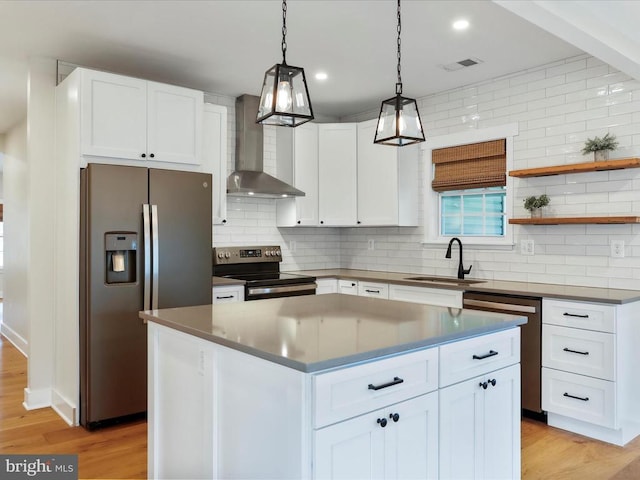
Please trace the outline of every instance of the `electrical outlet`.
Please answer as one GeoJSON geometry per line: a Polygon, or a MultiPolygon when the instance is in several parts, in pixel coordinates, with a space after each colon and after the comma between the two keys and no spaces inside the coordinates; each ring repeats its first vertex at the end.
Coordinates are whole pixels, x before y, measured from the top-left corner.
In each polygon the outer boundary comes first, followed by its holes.
{"type": "Polygon", "coordinates": [[[369,239],[368,242],[368,250],[375,250],[375,240],[373,239],[369,239]]]}
{"type": "Polygon", "coordinates": [[[296,250],[296,241],[294,240],[290,240],[289,245],[289,249],[291,253],[294,253],[296,250]]]}
{"type": "Polygon", "coordinates": [[[623,258],[625,257],[625,253],[624,249],[625,243],[623,240],[612,240],[610,245],[611,247],[611,257],[618,258],[623,258]]]}
{"type": "Polygon", "coordinates": [[[534,240],[532,239],[524,239],[522,240],[521,241],[521,254],[524,255],[534,255],[534,240]]]}

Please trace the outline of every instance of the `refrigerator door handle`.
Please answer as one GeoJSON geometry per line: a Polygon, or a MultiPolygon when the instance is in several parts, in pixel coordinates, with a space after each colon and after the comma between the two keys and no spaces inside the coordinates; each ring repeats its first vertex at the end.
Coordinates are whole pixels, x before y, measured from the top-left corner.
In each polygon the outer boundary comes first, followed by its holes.
{"type": "Polygon", "coordinates": [[[143,309],[146,310],[151,310],[151,257],[152,253],[151,248],[151,225],[149,204],[143,204],[143,226],[144,248],[144,268],[143,309]]]}
{"type": "Polygon", "coordinates": [[[159,265],[159,251],[158,230],[159,226],[157,205],[151,205],[151,211],[152,213],[151,218],[152,240],[153,245],[152,249],[153,253],[152,258],[152,262],[153,266],[152,271],[152,309],[158,309],[158,299],[159,265]]]}

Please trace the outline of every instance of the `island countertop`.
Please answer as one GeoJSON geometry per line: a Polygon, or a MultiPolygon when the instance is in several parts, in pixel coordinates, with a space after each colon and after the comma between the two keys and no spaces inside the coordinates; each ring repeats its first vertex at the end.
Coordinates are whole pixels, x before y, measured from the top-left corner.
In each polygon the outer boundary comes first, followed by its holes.
{"type": "Polygon", "coordinates": [[[152,310],[140,312],[140,318],[304,372],[314,372],[353,364],[386,356],[439,345],[518,326],[527,322],[526,317],[459,309],[348,295],[330,294],[331,295],[288,297],[247,302],[152,310]]]}

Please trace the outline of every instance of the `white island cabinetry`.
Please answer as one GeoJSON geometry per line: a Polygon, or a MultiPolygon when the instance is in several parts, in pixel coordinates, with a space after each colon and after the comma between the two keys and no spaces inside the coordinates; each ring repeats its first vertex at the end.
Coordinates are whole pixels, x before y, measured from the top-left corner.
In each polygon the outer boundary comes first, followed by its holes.
{"type": "MultiPolygon", "coordinates": [[[[149,322],[149,478],[271,478],[286,479],[453,478],[456,472],[475,472],[475,478],[500,478],[510,467],[515,479],[519,476],[519,423],[513,421],[519,409],[519,328],[510,328],[408,350],[318,370],[287,366],[286,357],[303,348],[322,348],[309,358],[328,358],[336,352],[334,343],[318,344],[317,335],[328,323],[350,322],[360,326],[359,343],[379,346],[377,319],[388,316],[394,306],[381,300],[334,295],[312,300],[311,312],[326,304],[349,305],[363,312],[352,319],[348,308],[326,316],[322,322],[290,320],[296,311],[314,297],[279,304],[263,302],[261,311],[273,304],[279,318],[274,323],[267,321],[268,327],[280,326],[283,352],[244,353],[267,337],[271,346],[274,333],[260,333],[261,324],[243,320],[254,306],[216,306],[209,312],[239,315],[221,323],[197,317],[196,312],[205,312],[206,306],[183,309],[189,331],[212,335],[218,340],[211,342],[155,322],[164,311],[144,312],[149,322]],[[472,357],[486,354],[485,350],[500,352],[476,361],[472,357]],[[494,380],[496,384],[485,388],[477,384],[494,380]],[[233,345],[242,331],[242,344],[233,345]],[[284,354],[284,360],[268,360],[284,354]],[[235,327],[240,322],[252,328],[235,327]],[[286,334],[295,327],[295,336],[286,334]]],[[[387,330],[398,342],[404,333],[421,325],[439,337],[443,331],[456,332],[446,308],[409,305],[403,317],[419,311],[419,317],[406,321],[388,320],[387,330]]],[[[467,321],[473,323],[477,313],[465,313],[467,321]]],[[[174,308],[165,315],[177,315],[174,308]]]]}
{"type": "Polygon", "coordinates": [[[466,478],[485,479],[511,479],[520,478],[520,405],[520,341],[519,330],[511,330],[440,347],[440,478],[453,480],[466,478]]]}

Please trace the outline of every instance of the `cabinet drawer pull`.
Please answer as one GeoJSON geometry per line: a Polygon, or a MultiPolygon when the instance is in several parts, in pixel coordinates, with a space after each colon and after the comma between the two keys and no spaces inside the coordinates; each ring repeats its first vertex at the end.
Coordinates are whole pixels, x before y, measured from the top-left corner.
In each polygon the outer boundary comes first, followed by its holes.
{"type": "Polygon", "coordinates": [[[387,420],[384,418],[379,418],[378,417],[377,422],[382,428],[386,427],[387,423],[387,420]]]}
{"type": "Polygon", "coordinates": [[[582,397],[571,395],[566,392],[562,395],[565,397],[571,398],[586,402],[590,400],[589,399],[588,397],[582,397]]]}
{"type": "Polygon", "coordinates": [[[398,422],[400,418],[400,415],[397,413],[393,413],[389,415],[389,418],[393,420],[394,422],[398,422]]]}
{"type": "Polygon", "coordinates": [[[401,378],[396,376],[392,381],[384,384],[378,385],[368,384],[368,389],[376,391],[382,389],[399,384],[404,382],[405,381],[401,378]]]}
{"type": "Polygon", "coordinates": [[[472,358],[475,360],[482,360],[493,356],[498,355],[498,352],[493,350],[490,350],[489,353],[482,355],[476,355],[474,354],[472,358]]]}
{"type": "Polygon", "coordinates": [[[230,299],[234,298],[234,295],[229,295],[225,296],[216,296],[216,299],[219,300],[226,299],[230,299]]]}
{"type": "Polygon", "coordinates": [[[567,352],[572,353],[583,355],[589,355],[589,353],[587,350],[586,352],[574,350],[570,349],[565,347],[564,349],[563,347],[563,351],[567,352]]]}
{"type": "Polygon", "coordinates": [[[368,293],[374,293],[379,294],[380,292],[380,290],[373,290],[365,289],[365,292],[368,293]]]}
{"type": "Polygon", "coordinates": [[[580,314],[573,314],[566,312],[564,312],[563,315],[564,316],[580,318],[589,318],[589,315],[587,314],[582,315],[580,314]]]}

